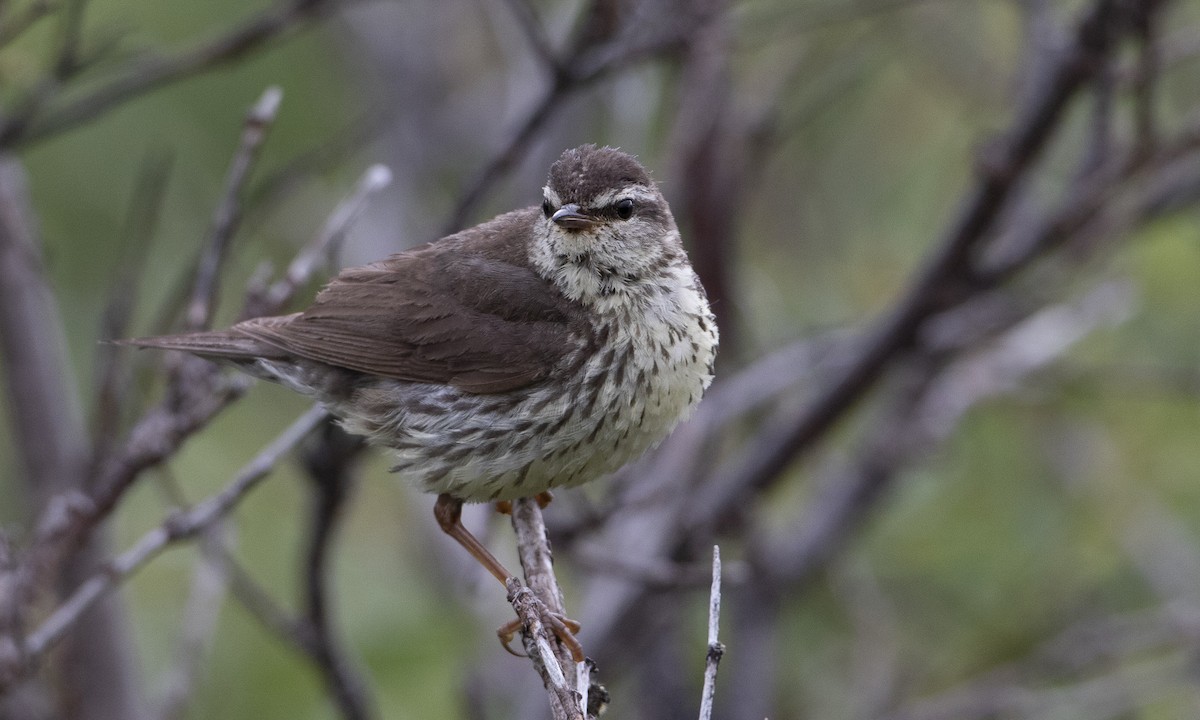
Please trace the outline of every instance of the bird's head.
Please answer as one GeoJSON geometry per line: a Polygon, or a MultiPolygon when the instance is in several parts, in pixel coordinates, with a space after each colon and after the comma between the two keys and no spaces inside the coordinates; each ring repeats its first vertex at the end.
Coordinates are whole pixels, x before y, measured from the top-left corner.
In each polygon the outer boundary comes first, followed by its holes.
{"type": "Polygon", "coordinates": [[[632,156],[614,148],[586,145],[565,151],[552,166],[545,187],[533,258],[540,271],[558,284],[568,296],[584,301],[597,301],[632,292],[653,281],[675,263],[685,262],[678,232],[668,204],[641,164],[632,156]]]}

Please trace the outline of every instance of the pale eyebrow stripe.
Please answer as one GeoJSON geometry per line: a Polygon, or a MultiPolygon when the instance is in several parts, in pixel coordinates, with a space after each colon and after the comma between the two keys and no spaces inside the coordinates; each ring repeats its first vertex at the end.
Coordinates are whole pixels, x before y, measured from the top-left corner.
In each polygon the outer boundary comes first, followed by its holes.
{"type": "Polygon", "coordinates": [[[619,189],[607,191],[597,196],[594,201],[596,207],[601,207],[609,205],[618,200],[627,198],[629,199],[646,201],[655,199],[656,195],[653,190],[640,186],[627,186],[619,189]]]}

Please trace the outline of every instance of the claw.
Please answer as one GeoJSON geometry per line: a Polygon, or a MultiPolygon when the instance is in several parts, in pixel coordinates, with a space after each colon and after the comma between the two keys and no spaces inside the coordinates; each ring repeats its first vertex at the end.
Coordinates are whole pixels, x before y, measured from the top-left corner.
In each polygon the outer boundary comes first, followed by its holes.
{"type": "Polygon", "coordinates": [[[510,644],[518,631],[522,630],[522,622],[518,619],[514,618],[497,629],[497,634],[502,645],[507,652],[516,657],[528,657],[524,653],[520,653],[512,649],[510,644]]]}
{"type": "MultiPolygon", "coordinates": [[[[549,627],[557,639],[570,653],[574,662],[583,662],[585,658],[583,648],[575,636],[581,629],[580,623],[561,614],[553,612],[549,612],[544,615],[543,620],[549,627]]],[[[514,651],[510,645],[517,632],[525,630],[519,618],[515,618],[497,629],[497,635],[503,647],[511,654],[518,657],[526,657],[525,654],[514,651]]]]}

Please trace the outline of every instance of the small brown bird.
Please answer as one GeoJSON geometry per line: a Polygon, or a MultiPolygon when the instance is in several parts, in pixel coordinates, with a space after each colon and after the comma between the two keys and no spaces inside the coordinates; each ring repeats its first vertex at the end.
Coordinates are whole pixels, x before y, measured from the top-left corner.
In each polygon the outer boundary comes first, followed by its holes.
{"type": "Polygon", "coordinates": [[[281,383],[324,404],[346,429],[397,453],[394,471],[439,497],[434,511],[440,525],[503,583],[510,574],[459,522],[461,503],[512,500],[586,482],[614,471],[659,442],[696,405],[712,379],[718,332],[705,293],[687,258],[668,205],[644,168],[630,155],[612,148],[587,145],[564,152],[550,169],[542,204],[503,214],[481,225],[371,264],[342,271],[303,313],[246,320],[227,330],[131,340],[128,344],[184,351],[232,363],[252,375],[281,383]]]}

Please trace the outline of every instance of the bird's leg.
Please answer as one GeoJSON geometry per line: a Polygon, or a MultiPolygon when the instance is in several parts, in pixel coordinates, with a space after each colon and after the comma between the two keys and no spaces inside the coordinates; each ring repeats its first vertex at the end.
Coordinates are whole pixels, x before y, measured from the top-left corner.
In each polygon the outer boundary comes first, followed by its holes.
{"type": "MultiPolygon", "coordinates": [[[[499,579],[497,572],[508,573],[480,542],[463,527],[459,518],[462,502],[446,494],[441,494],[435,506],[435,514],[442,529],[461,544],[499,579]]],[[[576,662],[582,662],[585,657],[581,645],[575,636],[582,629],[579,623],[559,613],[545,612],[545,620],[554,634],[566,647],[576,662]]],[[[511,654],[521,656],[509,646],[516,633],[524,627],[522,621],[517,618],[498,628],[497,633],[504,648],[511,654]]],[[[553,499],[552,493],[545,491],[534,497],[539,507],[544,509],[553,499]]],[[[504,500],[495,502],[496,511],[511,516],[513,508],[511,501],[504,500]]]]}
{"type": "Polygon", "coordinates": [[[439,495],[434,508],[434,515],[441,529],[462,546],[494,576],[504,586],[508,578],[513,576],[476,537],[467,530],[461,521],[462,501],[444,493],[439,495]]]}

